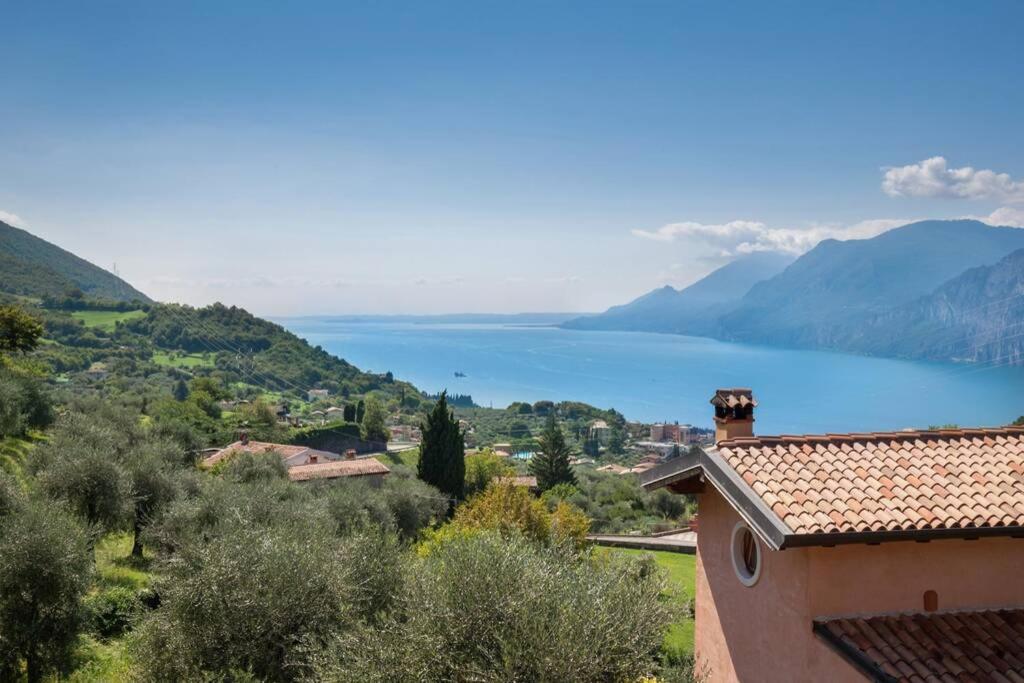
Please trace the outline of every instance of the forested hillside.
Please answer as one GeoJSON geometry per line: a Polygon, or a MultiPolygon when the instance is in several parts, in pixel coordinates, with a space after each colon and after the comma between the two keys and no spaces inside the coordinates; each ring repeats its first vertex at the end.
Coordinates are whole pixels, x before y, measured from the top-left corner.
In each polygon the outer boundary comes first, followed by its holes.
{"type": "Polygon", "coordinates": [[[0,220],[0,291],[37,298],[65,296],[69,291],[78,290],[92,298],[119,301],[130,301],[151,302],[148,297],[118,277],[65,250],[0,220]]]}

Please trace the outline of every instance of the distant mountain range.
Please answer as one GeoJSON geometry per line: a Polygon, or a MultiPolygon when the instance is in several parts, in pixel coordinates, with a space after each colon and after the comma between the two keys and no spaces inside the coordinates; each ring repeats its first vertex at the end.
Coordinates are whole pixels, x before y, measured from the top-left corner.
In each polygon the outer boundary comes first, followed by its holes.
{"type": "Polygon", "coordinates": [[[147,296],[120,278],[63,249],[0,220],[0,292],[40,298],[44,296],[62,297],[70,290],[78,289],[91,298],[118,301],[151,301],[147,296]]]}
{"type": "Polygon", "coordinates": [[[666,286],[652,291],[627,304],[613,307],[602,314],[577,318],[564,323],[563,327],[574,329],[601,330],[648,331],[690,334],[709,333],[723,311],[732,307],[757,283],[777,275],[793,262],[793,256],[767,252],[749,254],[723,266],[697,282],[682,290],[666,286]]]}
{"type": "Polygon", "coordinates": [[[916,222],[865,240],[826,240],[788,265],[784,258],[759,254],[732,262],[685,289],[662,288],[599,315],[569,321],[563,326],[578,329],[620,329],[679,333],[774,345],[854,351],[891,356],[981,360],[1021,359],[1018,333],[1024,333],[1024,253],[1024,230],[991,226],[972,220],[916,222]]]}

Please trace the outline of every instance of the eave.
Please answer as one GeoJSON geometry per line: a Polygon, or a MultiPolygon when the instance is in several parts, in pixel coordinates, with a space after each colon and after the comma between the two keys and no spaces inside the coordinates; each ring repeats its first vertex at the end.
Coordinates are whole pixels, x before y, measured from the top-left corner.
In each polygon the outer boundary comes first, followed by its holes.
{"type": "Polygon", "coordinates": [[[801,547],[828,547],[853,544],[875,544],[900,541],[926,542],[947,539],[973,540],[995,537],[1024,538],[1024,526],[968,527],[925,529],[918,528],[880,531],[797,534],[784,523],[731,467],[719,457],[716,449],[701,450],[699,454],[687,454],[669,461],[640,475],[640,482],[644,489],[649,491],[667,487],[679,493],[700,493],[705,482],[710,482],[770,549],[777,550],[801,547]]]}

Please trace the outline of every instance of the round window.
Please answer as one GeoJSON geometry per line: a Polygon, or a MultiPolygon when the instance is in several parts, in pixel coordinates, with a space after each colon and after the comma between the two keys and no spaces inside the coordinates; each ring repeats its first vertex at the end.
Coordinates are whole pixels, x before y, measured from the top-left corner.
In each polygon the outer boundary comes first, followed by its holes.
{"type": "Polygon", "coordinates": [[[732,558],[735,571],[741,583],[747,586],[753,586],[757,581],[761,571],[762,558],[760,547],[755,536],[749,527],[741,521],[734,528],[732,536],[732,558]]]}

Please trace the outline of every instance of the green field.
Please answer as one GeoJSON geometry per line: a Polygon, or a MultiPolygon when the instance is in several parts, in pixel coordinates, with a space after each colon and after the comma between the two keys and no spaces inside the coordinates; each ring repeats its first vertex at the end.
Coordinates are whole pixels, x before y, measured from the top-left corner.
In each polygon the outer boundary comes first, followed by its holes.
{"type": "Polygon", "coordinates": [[[417,468],[419,457],[419,448],[412,448],[397,453],[391,452],[378,456],[377,459],[386,465],[390,464],[403,465],[414,470],[417,468]]]}
{"type": "Polygon", "coordinates": [[[214,359],[212,355],[208,354],[186,354],[182,352],[171,352],[159,351],[153,353],[152,360],[159,365],[169,367],[182,368],[213,367],[214,363],[214,359]]]}
{"type": "MultiPolygon", "coordinates": [[[[671,599],[678,601],[681,608],[692,602],[695,588],[695,556],[681,553],[658,551],[648,551],[628,549],[615,549],[614,552],[637,556],[648,554],[653,555],[658,566],[666,570],[670,588],[671,599]]],[[[693,652],[694,624],[692,616],[685,615],[671,627],[666,637],[664,647],[666,651],[682,654],[689,654],[693,652]]]]}
{"type": "Polygon", "coordinates": [[[146,315],[145,311],[139,310],[131,311],[76,311],[71,314],[73,318],[80,320],[88,327],[96,327],[105,330],[112,330],[116,327],[116,323],[140,318],[146,315]]]}

